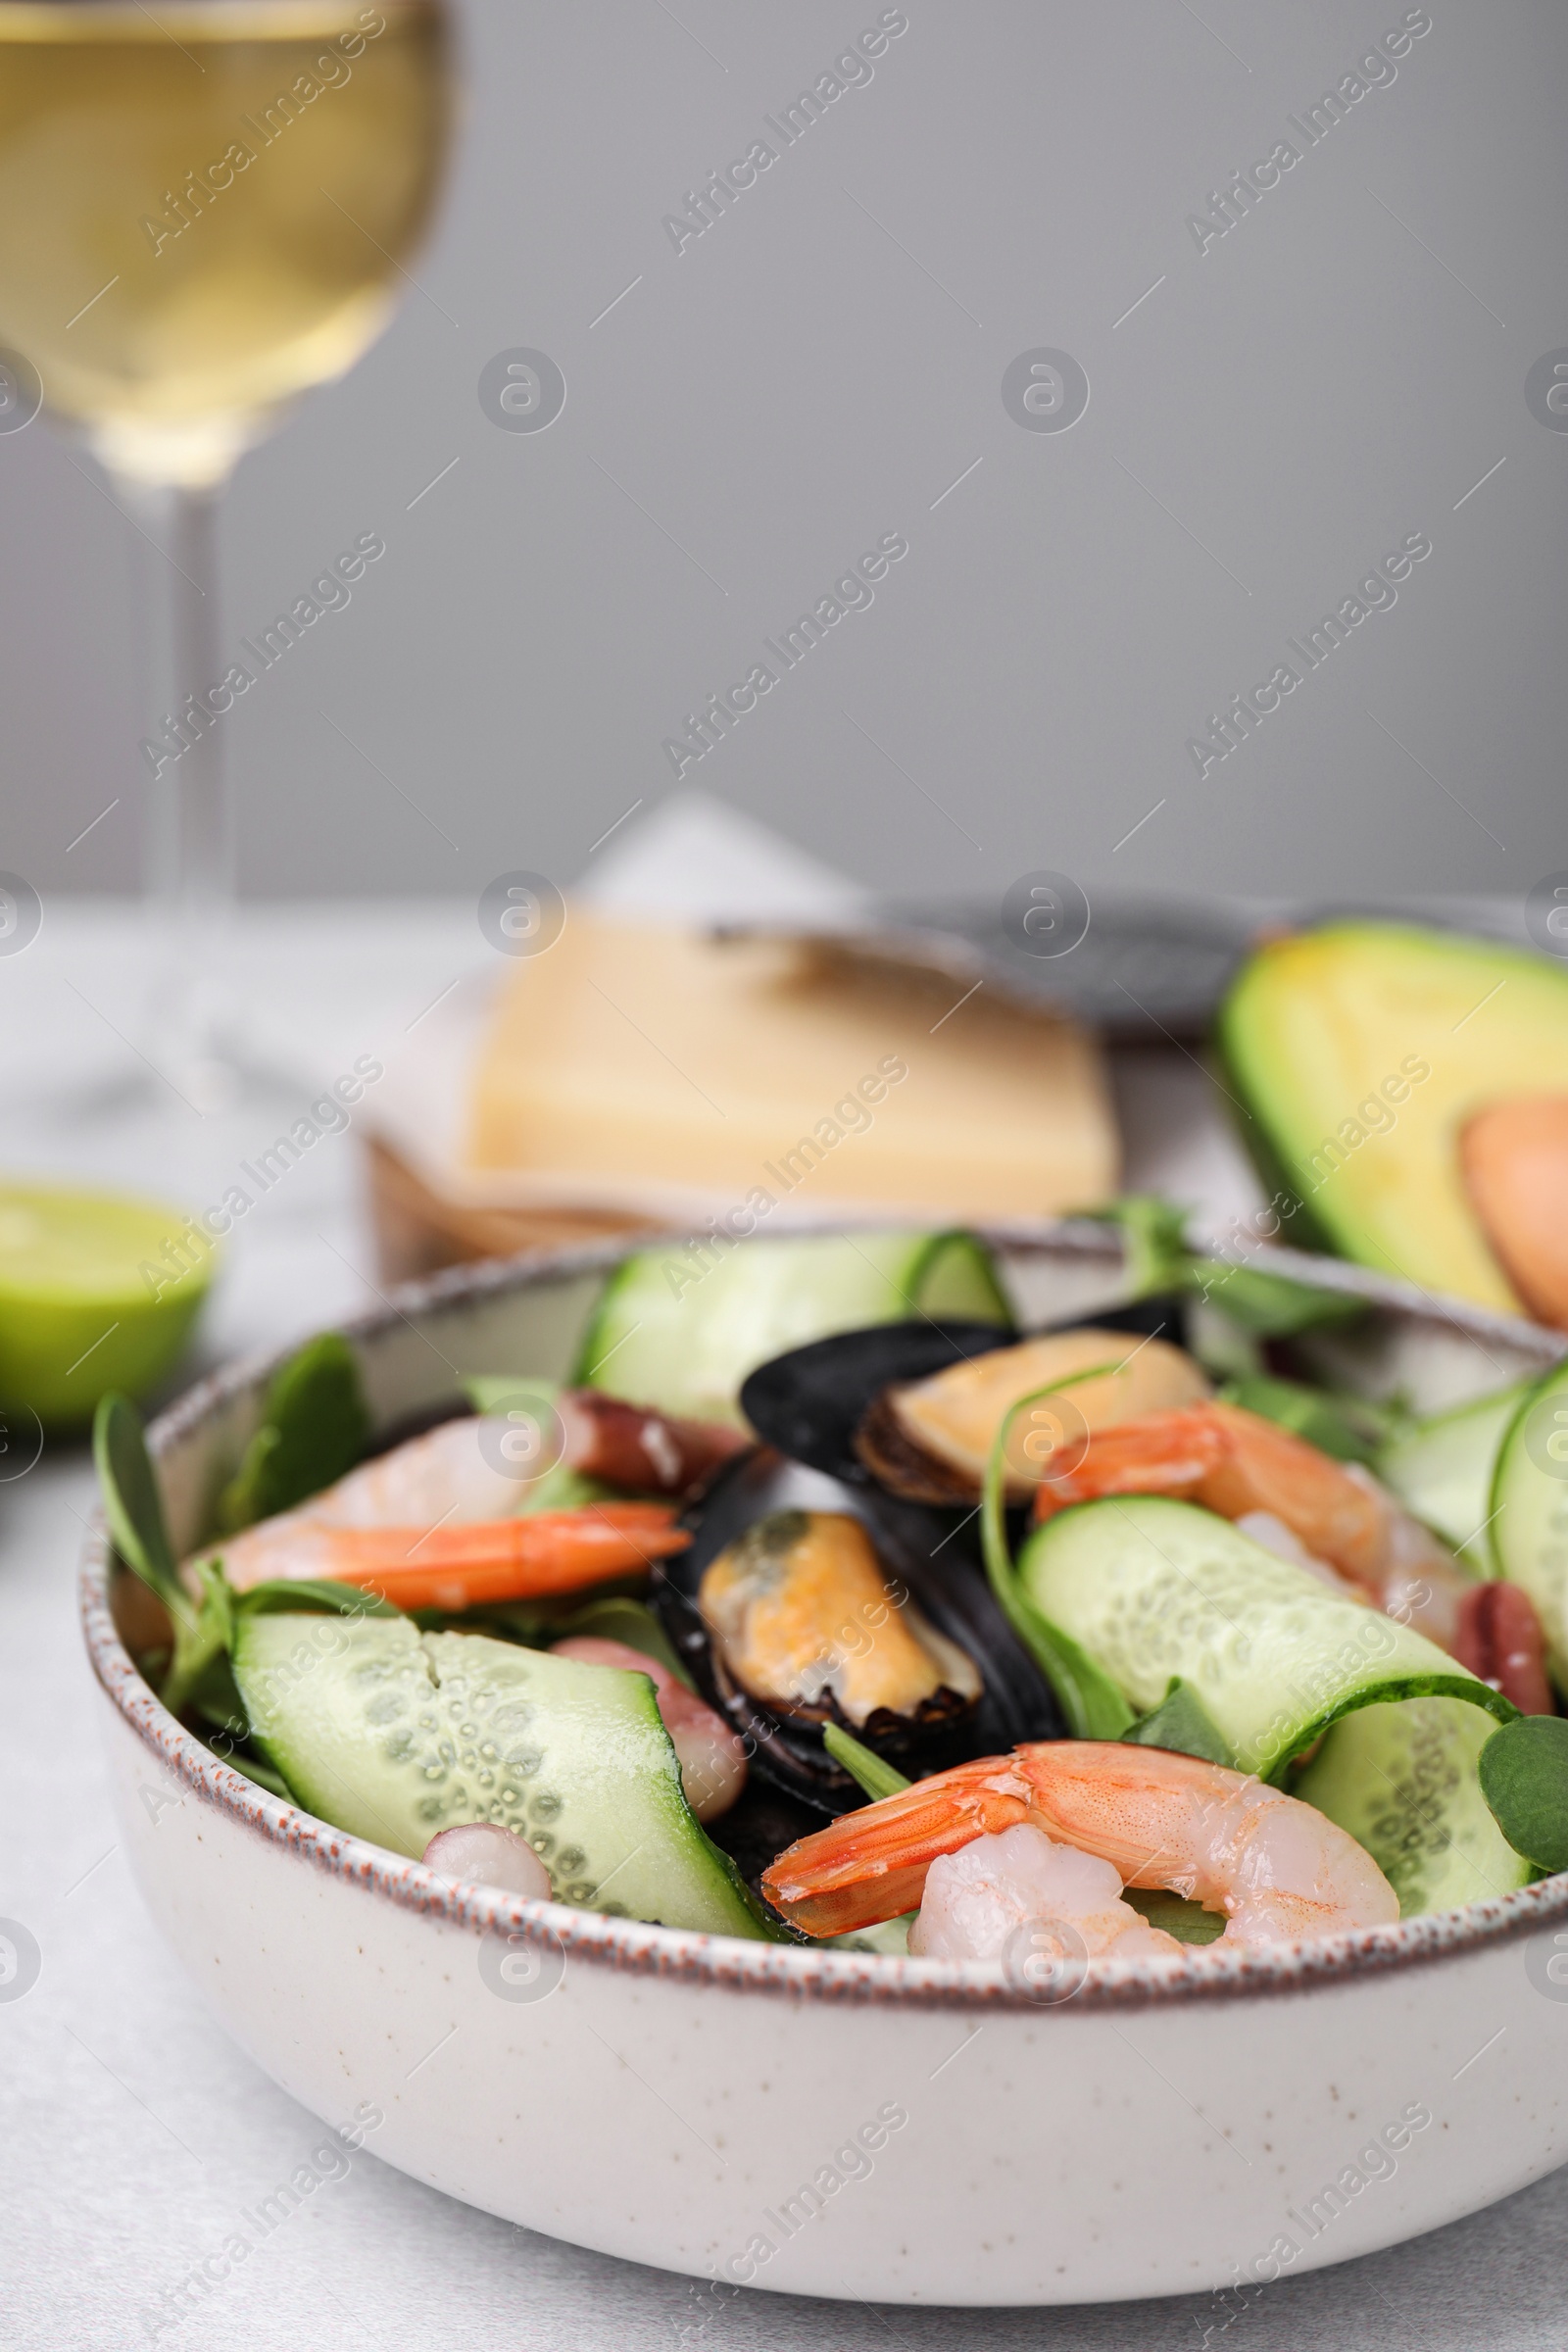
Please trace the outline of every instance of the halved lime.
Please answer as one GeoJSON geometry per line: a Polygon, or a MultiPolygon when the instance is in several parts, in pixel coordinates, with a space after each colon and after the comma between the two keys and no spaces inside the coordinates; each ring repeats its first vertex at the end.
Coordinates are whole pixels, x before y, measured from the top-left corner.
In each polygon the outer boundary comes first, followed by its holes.
{"type": "Polygon", "coordinates": [[[167,1203],[111,1194],[27,1185],[0,1185],[0,1401],[29,1407],[46,1425],[67,1426],[88,1422],[102,1394],[115,1388],[138,1396],[174,1363],[205,1296],[217,1258],[216,1245],[178,1209],[167,1203]]]}

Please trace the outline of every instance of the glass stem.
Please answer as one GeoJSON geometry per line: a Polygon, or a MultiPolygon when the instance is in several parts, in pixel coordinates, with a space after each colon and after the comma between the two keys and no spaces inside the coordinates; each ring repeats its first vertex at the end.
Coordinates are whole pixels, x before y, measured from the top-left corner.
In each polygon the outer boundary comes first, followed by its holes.
{"type": "Polygon", "coordinates": [[[148,1057],[200,1107],[221,1091],[232,1049],[228,1001],[220,967],[233,918],[235,826],[223,713],[213,705],[234,697],[220,684],[230,665],[221,649],[216,511],[222,488],[149,483],[118,478],[115,492],[137,526],[139,617],[143,640],[141,738],[136,760],[147,797],[146,876],[155,966],[149,998],[148,1057]]]}

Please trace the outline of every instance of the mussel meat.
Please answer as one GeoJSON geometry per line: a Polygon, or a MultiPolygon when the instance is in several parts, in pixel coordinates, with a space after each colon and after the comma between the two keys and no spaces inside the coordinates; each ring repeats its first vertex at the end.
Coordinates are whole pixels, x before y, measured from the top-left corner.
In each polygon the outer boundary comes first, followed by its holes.
{"type": "MultiPolygon", "coordinates": [[[[993,1355],[1012,1356],[1018,1346],[1076,1336],[1084,1325],[1054,1326],[1022,1342],[1018,1332],[971,1322],[941,1322],[924,1318],[827,1337],[775,1357],[749,1375],[739,1397],[745,1418],[760,1440],[779,1453],[852,1485],[866,1486],[874,1476],[855,1443],[861,1423],[887,1390],[921,1385],[952,1368],[966,1367],[993,1355]]],[[[1099,1312],[1091,1328],[1104,1350],[1087,1362],[1111,1360],[1133,1352],[1140,1339],[1154,1339],[1179,1351],[1185,1342],[1189,1299],[1161,1294],[1099,1312]]],[[[973,1483],[953,1486],[932,1476],[932,1490],[918,1499],[971,1507],[977,1496],[973,1483]]],[[[1030,1393],[1026,1382],[1013,1395],[1030,1393]]]]}
{"type": "Polygon", "coordinates": [[[913,1775],[1001,1749],[1024,1737],[1051,1737],[1059,1721],[1052,1694],[1011,1633],[961,1536],[949,1517],[836,1481],[759,1446],[727,1467],[686,1517],[693,1541],[688,1551],[656,1565],[654,1598],[665,1629],[702,1692],[740,1732],[756,1773],[820,1811],[839,1812],[861,1800],[853,1781],[826,1751],[821,1728],[834,1721],[913,1775]]]}
{"type": "Polygon", "coordinates": [[[863,1522],[846,1512],[794,1509],[775,1510],[758,1520],[711,1561],[702,1577],[698,1599],[721,1686],[737,1687],[780,1715],[818,1725],[836,1719],[856,1733],[884,1740],[958,1720],[981,1695],[982,1679],[973,1658],[930,1625],[904,1590],[884,1576],[863,1522]]]}
{"type": "Polygon", "coordinates": [[[1051,1380],[1112,1362],[1125,1368],[1075,1384],[1069,1398],[1094,1425],[1207,1395],[1201,1372],[1162,1333],[1180,1330],[1179,1305],[1150,1298],[1082,1326],[1022,1341],[992,1326],[921,1320],[834,1336],[779,1357],[751,1374],[741,1393],[742,1411],[764,1444],[727,1465],[686,1515],[691,1547],[656,1567],[655,1605],[698,1687],[742,1734],[756,1774],[821,1811],[838,1812],[859,1801],[856,1786],[826,1750],[822,1727],[835,1721],[913,1776],[1061,1732],[1053,1692],[1001,1613],[980,1560],[975,1503],[994,1432],[1008,1404],[1051,1380]]]}
{"type": "Polygon", "coordinates": [[[907,1498],[938,1504],[971,1504],[977,1499],[995,1439],[1009,1407],[1039,1389],[1054,1387],[1057,1425],[1035,1436],[1023,1431],[1015,1458],[1008,1456],[1005,1492],[1009,1501],[1025,1500],[1074,1437],[1153,1411],[1186,1406],[1209,1396],[1209,1383],[1197,1363],[1180,1348],[1153,1335],[1140,1341],[1103,1326],[1087,1326],[1042,1335],[972,1357],[917,1379],[889,1381],[871,1399],[853,1435],[855,1453],[881,1486],[907,1498]],[[1095,1376],[1071,1380],[1077,1371],[1095,1376]]]}

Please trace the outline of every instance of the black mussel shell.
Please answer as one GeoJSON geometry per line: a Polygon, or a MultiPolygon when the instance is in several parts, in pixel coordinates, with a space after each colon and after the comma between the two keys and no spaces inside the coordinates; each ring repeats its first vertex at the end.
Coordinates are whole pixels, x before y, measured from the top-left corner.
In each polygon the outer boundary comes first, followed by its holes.
{"type": "Polygon", "coordinates": [[[916,1381],[1017,1341],[1018,1335],[1007,1327],[972,1322],[938,1323],[923,1319],[836,1335],[799,1348],[759,1367],[746,1381],[740,1395],[741,1411],[762,1442],[786,1457],[837,1479],[862,1485],[867,1477],[852,1442],[869,1403],[890,1384],[916,1381]]]}
{"type": "Polygon", "coordinates": [[[1191,1293],[1178,1291],[1152,1294],[1108,1310],[1075,1317],[1071,1322],[1042,1327],[1048,1332],[1089,1326],[1164,1339],[1175,1347],[1190,1348],[1190,1317],[1194,1301],[1191,1293]]]}
{"type": "Polygon", "coordinates": [[[928,1452],[907,1434],[896,1404],[896,1389],[892,1385],[878,1391],[863,1414],[854,1436],[855,1449],[863,1472],[893,1494],[907,1499],[954,1508],[973,1507],[975,1496],[974,1481],[962,1471],[928,1452]]]}
{"type": "Polygon", "coordinates": [[[760,1886],[761,1874],[786,1848],[822,1826],[821,1809],[814,1803],[808,1805],[774,1782],[754,1772],[735,1804],[706,1826],[706,1836],[729,1857],[750,1888],[775,1918],[760,1886]]]}
{"type": "MultiPolygon", "coordinates": [[[[1022,1335],[1003,1325],[920,1319],[831,1336],[774,1358],[752,1373],[741,1390],[741,1410],[763,1443],[798,1462],[854,1485],[866,1485],[871,1477],[856,1446],[856,1434],[865,1422],[878,1453],[892,1468],[906,1452],[911,1479],[918,1470],[928,1500],[969,1510],[975,1497],[961,1476],[953,1473],[951,1494],[941,1487],[938,1467],[914,1453],[882,1401],[887,1389],[918,1381],[959,1362],[1017,1344],[1022,1335]]],[[[1042,1328],[1030,1338],[1086,1327],[1162,1338],[1179,1347],[1187,1344],[1186,1297],[1164,1294],[1042,1328]]]]}
{"type": "Polygon", "coordinates": [[[904,1723],[876,1714],[854,1735],[913,1779],[977,1756],[1004,1753],[1022,1741],[1061,1737],[1064,1729],[1052,1694],[999,1611],[979,1561],[974,1528],[961,1513],[945,1514],[887,1495],[863,1481],[854,1487],[760,1446],[729,1463],[682,1522],[693,1531],[690,1548],[655,1568],[654,1606],[703,1696],[746,1738],[755,1772],[818,1811],[836,1815],[865,1801],[855,1781],[827,1754],[817,1726],[779,1715],[719,1673],[697,1598],[703,1575],[713,1559],[762,1517],[784,1508],[844,1512],[862,1520],[886,1575],[905,1586],[915,1608],[974,1661],[983,1685],[978,1699],[946,1722],[904,1723]]]}

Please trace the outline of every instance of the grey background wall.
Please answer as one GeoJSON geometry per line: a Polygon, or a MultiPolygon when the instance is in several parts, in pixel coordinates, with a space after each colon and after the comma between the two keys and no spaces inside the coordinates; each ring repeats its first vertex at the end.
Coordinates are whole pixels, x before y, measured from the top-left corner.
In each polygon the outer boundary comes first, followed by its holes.
{"type": "MultiPolygon", "coordinates": [[[[1348,894],[1517,890],[1563,863],[1568,439],[1526,407],[1530,365],[1568,341],[1568,11],[1556,0],[1431,0],[1431,29],[1311,147],[1290,125],[1407,14],[1387,0],[907,0],[907,31],[705,233],[676,250],[662,218],[749,145],[881,12],[876,0],[470,1],[466,132],[444,217],[390,334],[241,466],[223,525],[228,635],[263,627],[357,533],[382,532],[388,553],[226,721],[243,790],[242,886],[252,895],[470,891],[503,866],[579,873],[596,839],[636,800],[654,808],[676,780],[662,744],[886,533],[906,536],[908,556],[686,777],[875,885],[995,893],[1023,868],[1057,866],[1099,885],[1348,894]],[[1187,740],[1412,533],[1433,553],[1241,746],[1200,777],[1187,740]],[[1088,372],[1090,406],[1070,431],[1023,430],[1000,396],[1007,363],[1038,346],[1065,349],[1088,372]],[[476,393],[487,361],[519,345],[545,350],[565,373],[566,407],[545,432],[500,430],[476,393]],[[1187,218],[1285,139],[1305,152],[1237,225],[1200,245],[1187,218]]],[[[127,528],[43,422],[0,441],[6,561],[0,568],[0,862],[49,889],[126,890],[136,881],[139,801],[127,528]],[[120,807],[73,851],[66,846],[118,794],[120,807]]]]}

